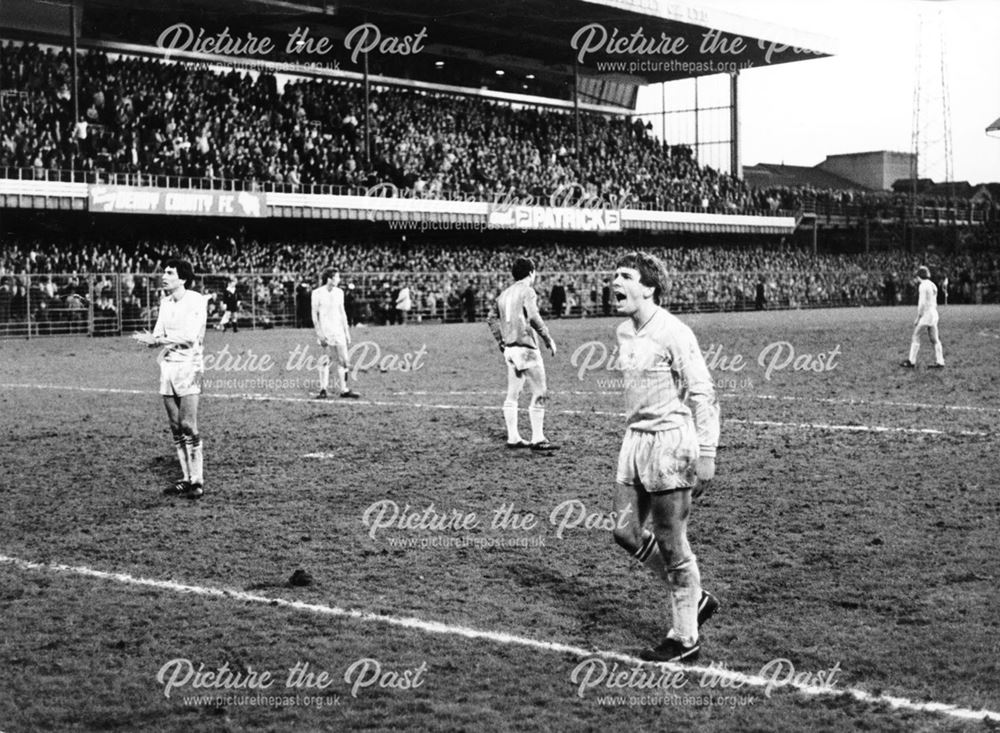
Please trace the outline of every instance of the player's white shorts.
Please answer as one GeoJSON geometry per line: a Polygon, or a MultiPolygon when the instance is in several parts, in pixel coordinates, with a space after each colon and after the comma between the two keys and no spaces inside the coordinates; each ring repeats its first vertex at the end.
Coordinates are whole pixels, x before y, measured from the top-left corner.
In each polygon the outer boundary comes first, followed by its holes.
{"type": "Polygon", "coordinates": [[[519,346],[509,346],[504,349],[504,357],[507,363],[513,367],[518,376],[519,376],[529,369],[536,368],[544,368],[540,351],[537,349],[519,346]]]}
{"type": "Polygon", "coordinates": [[[690,422],[680,427],[662,431],[650,432],[628,429],[625,434],[619,457],[616,480],[619,484],[642,488],[651,493],[663,493],[675,490],[694,487],[697,483],[696,462],[700,452],[696,431],[690,422]]]}
{"type": "Polygon", "coordinates": [[[160,394],[164,396],[172,396],[181,397],[201,394],[201,381],[203,370],[190,363],[186,362],[173,362],[161,361],[160,366],[161,375],[160,382],[160,394]]]}
{"type": "Polygon", "coordinates": [[[939,319],[939,313],[935,310],[924,314],[918,321],[917,326],[922,327],[937,326],[939,319]]]}
{"type": "MultiPolygon", "coordinates": [[[[340,332],[338,333],[332,333],[324,334],[325,337],[329,346],[340,346],[347,347],[347,337],[345,333],[340,332]]],[[[317,336],[317,343],[322,346],[322,342],[317,336]]]]}

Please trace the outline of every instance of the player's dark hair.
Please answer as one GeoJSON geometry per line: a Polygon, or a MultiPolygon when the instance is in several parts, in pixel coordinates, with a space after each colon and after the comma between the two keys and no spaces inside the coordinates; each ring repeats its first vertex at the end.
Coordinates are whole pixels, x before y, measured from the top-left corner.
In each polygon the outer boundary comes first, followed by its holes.
{"type": "Polygon", "coordinates": [[[917,270],[917,276],[926,279],[930,279],[930,271],[928,267],[924,266],[920,266],[917,270]]]}
{"type": "Polygon", "coordinates": [[[185,283],[185,287],[189,288],[193,286],[195,275],[194,270],[191,264],[185,260],[174,258],[170,258],[164,264],[164,269],[169,268],[174,268],[178,275],[185,283]]]}
{"type": "Polygon", "coordinates": [[[668,278],[665,266],[657,257],[646,253],[634,251],[628,253],[621,257],[616,265],[616,269],[621,268],[629,268],[637,270],[640,276],[640,283],[644,286],[654,288],[653,298],[654,304],[661,305],[666,301],[668,278]]]}
{"type": "Polygon", "coordinates": [[[322,280],[321,284],[325,285],[329,280],[331,280],[336,272],[336,270],[329,269],[322,272],[322,280]]]}
{"type": "Polygon", "coordinates": [[[529,258],[519,257],[514,262],[511,269],[514,280],[521,280],[528,276],[535,271],[535,263],[529,258]]]}

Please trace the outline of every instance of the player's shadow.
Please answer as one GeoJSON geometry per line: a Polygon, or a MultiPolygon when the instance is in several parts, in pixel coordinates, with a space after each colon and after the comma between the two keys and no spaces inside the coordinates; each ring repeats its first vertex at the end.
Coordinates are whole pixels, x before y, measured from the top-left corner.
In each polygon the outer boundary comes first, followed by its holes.
{"type": "MultiPolygon", "coordinates": [[[[506,565],[505,570],[509,580],[537,598],[543,596],[553,600],[562,613],[573,615],[579,620],[579,634],[585,639],[605,637],[610,629],[625,629],[635,634],[637,651],[643,639],[656,638],[664,633],[663,624],[652,617],[646,618],[636,610],[648,606],[650,600],[629,591],[630,584],[618,583],[604,575],[569,575],[561,573],[549,566],[528,561],[517,561],[506,565]]],[[[650,577],[650,593],[656,587],[650,577]]]]}
{"type": "Polygon", "coordinates": [[[155,455],[150,458],[147,465],[148,470],[158,478],[166,482],[172,482],[180,472],[177,456],[174,454],[168,455],[155,455]]]}
{"type": "Polygon", "coordinates": [[[154,455],[146,462],[145,474],[152,485],[153,493],[140,505],[144,509],[153,509],[162,506],[166,503],[170,503],[170,498],[163,495],[163,491],[172,486],[181,476],[176,454],[168,455],[154,455]]]}

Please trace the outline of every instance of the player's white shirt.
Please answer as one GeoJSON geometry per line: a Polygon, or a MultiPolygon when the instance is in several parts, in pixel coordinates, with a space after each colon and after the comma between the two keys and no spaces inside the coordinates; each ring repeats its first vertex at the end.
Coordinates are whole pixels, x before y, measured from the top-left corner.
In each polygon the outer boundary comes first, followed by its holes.
{"type": "Polygon", "coordinates": [[[522,281],[518,281],[506,288],[499,296],[488,320],[495,336],[507,347],[521,347],[537,349],[536,330],[548,344],[547,330],[539,314],[537,304],[537,294],[533,287],[522,281]]]}
{"type": "Polygon", "coordinates": [[[667,311],[659,307],[650,320],[637,331],[631,318],[618,327],[619,358],[625,384],[626,422],[631,431],[655,432],[673,429],[688,423],[693,419],[702,456],[715,457],[719,436],[719,409],[711,376],[694,334],[689,327],[667,311]]]}
{"type": "Polygon", "coordinates": [[[918,313],[918,326],[933,326],[938,324],[939,316],[937,308],[937,288],[931,280],[927,279],[921,279],[919,286],[918,313]]]}
{"type": "Polygon", "coordinates": [[[201,371],[203,367],[203,347],[207,318],[207,306],[205,297],[199,293],[191,290],[185,290],[180,299],[175,301],[172,295],[161,300],[157,320],[153,330],[153,337],[163,337],[190,342],[191,346],[177,346],[167,347],[164,352],[163,361],[171,363],[186,363],[201,371]]]}
{"type": "Polygon", "coordinates": [[[327,341],[345,341],[348,331],[348,326],[344,304],[344,292],[340,287],[329,288],[324,285],[313,290],[311,298],[313,319],[317,334],[321,334],[327,341]]]}

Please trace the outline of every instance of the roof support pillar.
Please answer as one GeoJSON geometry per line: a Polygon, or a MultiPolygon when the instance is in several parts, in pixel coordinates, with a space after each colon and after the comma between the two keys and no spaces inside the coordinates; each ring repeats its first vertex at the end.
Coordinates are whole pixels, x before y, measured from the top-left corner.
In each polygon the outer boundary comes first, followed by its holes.
{"type": "Polygon", "coordinates": [[[574,110],[575,132],[575,148],[578,173],[581,179],[579,182],[582,188],[584,184],[582,173],[581,129],[580,124],[579,95],[579,82],[578,59],[574,55],[573,76],[573,96],[574,110]]]}
{"type": "Polygon", "coordinates": [[[363,81],[364,89],[363,137],[364,153],[363,161],[366,169],[371,170],[370,127],[370,114],[369,110],[370,104],[369,55],[367,49],[364,54],[364,68],[363,66],[364,77],[363,81]]]}
{"type": "Polygon", "coordinates": [[[730,75],[730,170],[730,174],[735,177],[742,178],[742,171],[740,149],[741,140],[739,122],[738,85],[738,71],[734,71],[730,75]]]}

